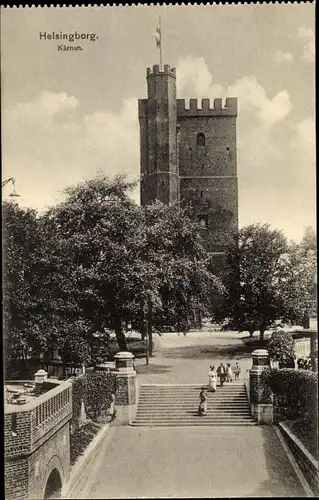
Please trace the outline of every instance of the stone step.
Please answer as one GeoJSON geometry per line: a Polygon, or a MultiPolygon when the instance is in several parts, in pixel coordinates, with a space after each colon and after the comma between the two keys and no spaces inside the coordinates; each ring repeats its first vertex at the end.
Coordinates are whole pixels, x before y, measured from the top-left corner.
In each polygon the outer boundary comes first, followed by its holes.
{"type": "Polygon", "coordinates": [[[173,419],[167,420],[169,419],[155,420],[136,420],[133,422],[136,426],[138,424],[141,425],[190,425],[195,426],[200,425],[204,422],[205,424],[214,425],[232,425],[245,424],[256,423],[251,419],[230,420],[220,419],[211,419],[204,416],[202,417],[197,417],[198,421],[193,420],[189,419],[190,420],[184,419],[173,419]]]}
{"type": "MultiPolygon", "coordinates": [[[[174,409],[167,409],[157,410],[147,409],[137,410],[137,415],[143,415],[150,416],[163,415],[163,416],[171,414],[179,415],[192,414],[198,411],[198,406],[190,407],[182,409],[178,408],[174,409]]],[[[250,415],[249,408],[236,410],[221,410],[210,407],[208,407],[206,411],[210,414],[221,414],[227,416],[235,416],[244,414],[246,415],[250,415]]]]}
{"type": "MultiPolygon", "coordinates": [[[[199,398],[193,399],[168,399],[164,398],[161,400],[143,399],[145,400],[138,399],[139,404],[148,405],[160,405],[167,404],[165,405],[184,404],[190,404],[190,405],[194,404],[199,403],[199,398]]],[[[208,399],[209,404],[227,405],[231,406],[241,404],[248,404],[247,399],[248,398],[244,398],[240,400],[230,400],[224,399],[226,400],[216,399],[208,399]]]]}
{"type": "MultiPolygon", "coordinates": [[[[138,405],[142,407],[157,407],[155,408],[164,407],[191,407],[200,403],[200,400],[186,400],[182,401],[174,400],[171,401],[165,400],[161,402],[147,401],[142,401],[138,400],[138,405]]],[[[249,406],[248,402],[244,400],[235,402],[223,401],[217,401],[207,400],[207,405],[222,408],[226,407],[230,408],[237,407],[245,407],[249,406]]]]}
{"type": "MultiPolygon", "coordinates": [[[[208,383],[205,382],[201,384],[175,384],[177,385],[171,384],[141,384],[140,387],[145,388],[152,390],[162,389],[167,390],[180,390],[184,389],[195,390],[199,390],[203,387],[208,387],[208,383]]],[[[239,389],[245,389],[245,384],[241,384],[229,383],[225,382],[221,388],[219,381],[217,381],[217,386],[224,390],[239,389]]]]}
{"type": "MultiPolygon", "coordinates": [[[[148,392],[141,392],[140,390],[139,395],[142,397],[150,397],[154,398],[159,397],[195,397],[199,398],[199,392],[173,392],[153,392],[155,393],[148,392]]],[[[216,392],[211,391],[207,392],[208,397],[219,397],[226,398],[243,397],[247,397],[247,392],[233,392],[226,394],[217,390],[216,392]]]]}
{"type": "MultiPolygon", "coordinates": [[[[199,397],[200,391],[182,391],[184,392],[178,391],[164,391],[162,392],[158,391],[154,392],[148,391],[139,391],[139,395],[146,397],[161,397],[165,396],[169,397],[176,396],[181,397],[186,396],[199,397]]],[[[227,393],[218,390],[214,392],[212,391],[207,391],[207,396],[216,396],[228,398],[229,397],[234,397],[241,396],[246,397],[247,393],[244,391],[230,391],[227,393]]]]}
{"type": "MultiPolygon", "coordinates": [[[[175,386],[177,387],[171,386],[147,386],[141,385],[140,388],[142,390],[146,390],[149,392],[168,391],[172,391],[176,392],[181,391],[188,391],[193,392],[200,391],[202,387],[208,389],[208,385],[206,384],[202,384],[204,385],[196,387],[190,386],[175,386]]],[[[225,386],[221,387],[218,383],[217,385],[217,389],[224,392],[239,391],[244,391],[246,390],[245,386],[225,386]]]]}
{"type": "MultiPolygon", "coordinates": [[[[162,412],[137,412],[136,417],[144,418],[164,418],[173,416],[179,418],[185,418],[191,416],[197,415],[197,407],[187,411],[181,412],[176,411],[162,412]]],[[[243,416],[251,418],[250,411],[244,411],[235,413],[225,412],[218,412],[207,409],[207,415],[212,416],[222,416],[226,418],[239,418],[243,416]]]]}
{"type": "MultiPolygon", "coordinates": [[[[159,394],[155,395],[145,394],[139,394],[139,400],[146,400],[159,401],[164,399],[190,399],[194,401],[199,398],[198,394],[186,394],[182,395],[174,394],[163,394],[162,396],[159,394]]],[[[225,401],[233,401],[237,399],[247,399],[247,394],[242,394],[231,396],[227,396],[220,394],[214,393],[216,394],[208,394],[208,399],[219,399],[225,401]]]]}
{"type": "Polygon", "coordinates": [[[244,383],[239,383],[221,387],[217,387],[216,393],[208,392],[207,409],[207,415],[200,417],[197,412],[199,401],[199,393],[203,385],[194,384],[190,385],[182,385],[178,384],[166,385],[144,385],[140,386],[137,411],[136,417],[133,425],[140,426],[156,427],[199,426],[223,426],[256,425],[251,416],[246,390],[244,383]]]}
{"type": "MultiPolygon", "coordinates": [[[[151,385],[141,384],[140,387],[142,388],[146,388],[149,390],[161,390],[159,389],[168,390],[185,390],[183,389],[192,390],[201,390],[202,387],[208,387],[208,383],[204,383],[200,385],[168,385],[170,384],[164,385],[166,384],[160,385],[151,385]]],[[[220,386],[219,382],[217,382],[217,387],[218,387],[223,390],[227,391],[228,390],[238,390],[245,389],[245,384],[240,384],[226,383],[227,385],[220,386]]]]}
{"type": "Polygon", "coordinates": [[[203,418],[199,423],[195,424],[191,422],[183,422],[185,423],[178,422],[164,422],[150,423],[152,422],[146,423],[134,423],[130,425],[140,427],[177,427],[183,428],[190,427],[198,428],[207,427],[215,428],[213,427],[234,427],[255,426],[257,422],[239,422],[235,423],[227,422],[219,422],[221,421],[211,422],[206,421],[205,422],[203,418]]]}
{"type": "Polygon", "coordinates": [[[179,425],[183,426],[184,425],[199,426],[204,424],[209,425],[233,425],[256,424],[252,419],[242,419],[234,420],[216,419],[208,418],[205,416],[199,417],[198,415],[197,420],[193,419],[180,419],[144,420],[135,420],[132,425],[139,425],[143,426],[154,425],[154,426],[159,425],[159,426],[164,425],[178,426],[179,425]]]}
{"type": "MultiPolygon", "coordinates": [[[[149,419],[151,418],[155,420],[158,419],[168,418],[172,418],[177,419],[181,418],[182,419],[188,418],[193,419],[198,417],[197,412],[197,408],[191,411],[187,414],[178,414],[178,416],[172,416],[172,414],[158,415],[160,414],[147,415],[143,414],[139,415],[139,419],[149,419]]],[[[245,415],[243,418],[241,414],[234,415],[226,414],[222,414],[224,419],[229,420],[245,418],[251,419],[252,418],[250,414],[245,415]]],[[[215,413],[211,411],[211,412],[207,411],[208,415],[207,416],[212,419],[215,415],[215,413]]]]}
{"type": "MultiPolygon", "coordinates": [[[[175,384],[177,385],[171,384],[141,384],[140,387],[145,387],[152,390],[161,389],[172,389],[176,390],[181,389],[199,390],[203,387],[207,387],[209,382],[205,382],[201,384],[175,384]]],[[[219,381],[217,381],[217,386],[220,387],[225,390],[236,389],[240,389],[245,388],[245,384],[236,384],[232,382],[225,382],[223,386],[224,387],[221,387],[219,381]]]]}
{"type": "MultiPolygon", "coordinates": [[[[178,406],[171,407],[155,408],[156,409],[149,407],[139,408],[138,411],[140,413],[150,412],[155,413],[162,412],[162,413],[175,411],[173,412],[188,412],[193,410],[193,408],[198,408],[198,405],[194,406],[186,406],[182,407],[178,406]]],[[[243,413],[249,412],[249,405],[242,408],[218,408],[208,405],[208,409],[217,413],[235,414],[245,412],[243,413]]]]}

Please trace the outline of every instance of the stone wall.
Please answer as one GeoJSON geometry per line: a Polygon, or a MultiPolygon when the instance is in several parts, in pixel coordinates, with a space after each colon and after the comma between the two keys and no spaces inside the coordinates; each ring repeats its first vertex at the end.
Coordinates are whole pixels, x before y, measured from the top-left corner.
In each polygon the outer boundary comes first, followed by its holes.
{"type": "Polygon", "coordinates": [[[63,382],[52,389],[21,407],[9,407],[5,409],[4,426],[5,450],[5,482],[6,500],[16,500],[32,498],[43,498],[47,480],[51,472],[56,468],[59,473],[62,485],[68,480],[70,465],[70,433],[69,424],[72,414],[72,390],[70,382],[63,382]]]}
{"type": "Polygon", "coordinates": [[[311,455],[306,449],[300,441],[288,428],[284,423],[279,423],[278,426],[280,431],[289,447],[309,485],[314,494],[314,495],[318,496],[319,492],[319,478],[318,463],[311,455]]]}

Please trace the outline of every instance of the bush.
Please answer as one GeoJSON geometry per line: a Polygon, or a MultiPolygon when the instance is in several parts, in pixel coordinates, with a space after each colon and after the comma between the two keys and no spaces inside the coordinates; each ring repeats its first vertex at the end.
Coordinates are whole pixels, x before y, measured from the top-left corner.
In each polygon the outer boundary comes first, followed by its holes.
{"type": "Polygon", "coordinates": [[[85,450],[90,443],[97,434],[101,427],[97,424],[92,422],[88,422],[83,426],[75,430],[71,437],[70,446],[70,457],[71,465],[73,465],[76,461],[79,456],[82,455],[85,450]]]}
{"type": "MultiPolygon", "coordinates": [[[[286,364],[295,358],[295,348],[294,341],[290,334],[282,330],[278,330],[273,332],[268,342],[267,347],[268,352],[271,360],[277,361],[282,365],[286,364]]],[[[293,365],[295,363],[292,361],[293,365]]]]}
{"type": "Polygon", "coordinates": [[[317,416],[317,398],[318,382],[316,374],[310,371],[290,369],[266,369],[263,373],[263,377],[275,396],[275,405],[284,407],[286,411],[286,418],[292,420],[302,418],[307,418],[314,422],[317,416]]]}

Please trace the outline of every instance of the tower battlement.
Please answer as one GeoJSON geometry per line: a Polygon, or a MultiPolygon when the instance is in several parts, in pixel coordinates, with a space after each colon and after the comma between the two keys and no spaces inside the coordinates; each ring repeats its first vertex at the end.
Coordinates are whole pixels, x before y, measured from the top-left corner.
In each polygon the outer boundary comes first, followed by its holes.
{"type": "Polygon", "coordinates": [[[162,75],[167,75],[172,76],[176,78],[176,68],[166,64],[165,66],[164,64],[164,68],[161,72],[159,65],[153,65],[152,70],[151,68],[147,68],[147,77],[151,76],[162,75]]]}
{"type": "Polygon", "coordinates": [[[199,106],[197,99],[189,99],[189,108],[186,108],[186,103],[185,99],[177,99],[177,111],[178,117],[183,116],[187,117],[188,116],[237,116],[237,98],[227,97],[225,101],[225,105],[223,107],[223,99],[219,98],[214,99],[213,107],[210,106],[210,99],[206,98],[201,100],[201,106],[199,106]]]}

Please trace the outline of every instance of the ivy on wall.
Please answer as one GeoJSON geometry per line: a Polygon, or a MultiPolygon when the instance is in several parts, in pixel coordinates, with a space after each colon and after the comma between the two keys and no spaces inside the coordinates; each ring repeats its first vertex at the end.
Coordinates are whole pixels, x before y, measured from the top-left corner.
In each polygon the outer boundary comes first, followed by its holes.
{"type": "Polygon", "coordinates": [[[98,372],[86,373],[83,375],[74,379],[72,385],[72,394],[73,408],[72,425],[73,429],[77,429],[80,416],[82,400],[83,400],[85,407],[87,418],[95,422],[97,422],[104,412],[110,407],[112,400],[112,394],[115,394],[116,390],[116,374],[104,372],[98,372]]]}

